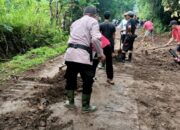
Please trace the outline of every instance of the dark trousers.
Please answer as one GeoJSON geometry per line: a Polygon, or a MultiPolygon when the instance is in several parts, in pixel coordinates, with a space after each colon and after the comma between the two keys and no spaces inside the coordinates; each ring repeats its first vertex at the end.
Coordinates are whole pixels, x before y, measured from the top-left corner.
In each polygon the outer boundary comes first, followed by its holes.
{"type": "Polygon", "coordinates": [[[123,46],[123,50],[124,52],[133,51],[133,46],[135,38],[134,36],[126,35],[124,41],[123,46]]]}
{"type": "Polygon", "coordinates": [[[121,34],[121,42],[124,43],[126,35],[127,34],[121,34]]]}
{"type": "Polygon", "coordinates": [[[65,75],[66,81],[66,90],[76,90],[77,88],[77,76],[79,72],[83,81],[83,94],[91,94],[92,90],[92,86],[94,81],[93,82],[94,72],[93,67],[90,65],[83,64],[79,63],[71,62],[66,62],[67,67],[65,75]]]}
{"type": "Polygon", "coordinates": [[[110,48],[111,48],[111,52],[114,53],[114,43],[111,43],[110,48]]]}
{"type": "MultiPolygon", "coordinates": [[[[105,60],[106,66],[106,70],[107,78],[109,79],[113,79],[113,66],[112,55],[111,46],[109,46],[111,45],[107,46],[103,49],[104,53],[104,54],[106,57],[106,62],[105,60]]],[[[97,66],[99,62],[99,59],[98,61],[97,59],[93,61],[94,77],[95,75],[97,66]]]]}

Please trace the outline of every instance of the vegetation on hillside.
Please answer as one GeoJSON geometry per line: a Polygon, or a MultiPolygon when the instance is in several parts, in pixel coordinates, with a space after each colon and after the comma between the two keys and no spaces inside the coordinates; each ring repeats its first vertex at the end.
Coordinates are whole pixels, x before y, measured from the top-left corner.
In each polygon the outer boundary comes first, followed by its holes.
{"type": "Polygon", "coordinates": [[[66,47],[65,43],[66,43],[68,36],[69,27],[71,23],[82,16],[84,7],[89,5],[93,5],[97,7],[100,16],[103,16],[104,11],[108,10],[112,12],[113,17],[120,18],[125,11],[133,9],[133,0],[126,1],[112,0],[105,1],[103,0],[0,0],[0,63],[0,71],[3,77],[8,77],[8,75],[15,74],[26,70],[32,67],[42,63],[48,59],[58,55],[65,51],[66,47]]]}
{"type": "Polygon", "coordinates": [[[56,43],[60,43],[63,41],[67,40],[66,33],[69,29],[70,24],[75,20],[82,16],[84,7],[88,5],[93,5],[97,7],[101,17],[103,12],[107,10],[111,11],[114,17],[121,17],[123,12],[132,9],[134,4],[133,0],[126,1],[112,0],[105,1],[103,0],[23,0],[0,0],[0,59],[2,60],[13,56],[20,53],[24,53],[31,48],[36,48],[41,46],[48,45],[56,43]]]}
{"type": "Polygon", "coordinates": [[[138,14],[141,18],[146,19],[151,19],[155,23],[156,31],[158,32],[162,32],[166,30],[170,20],[173,19],[179,20],[180,22],[180,0],[136,0],[136,3],[138,7],[138,14]]]}

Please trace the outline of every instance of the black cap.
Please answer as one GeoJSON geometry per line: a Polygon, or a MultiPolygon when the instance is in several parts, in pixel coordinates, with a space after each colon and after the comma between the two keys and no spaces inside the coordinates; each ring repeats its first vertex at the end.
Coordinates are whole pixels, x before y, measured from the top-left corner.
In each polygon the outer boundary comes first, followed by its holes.
{"type": "Polygon", "coordinates": [[[176,20],[171,20],[169,26],[176,25],[178,24],[176,20]]]}
{"type": "Polygon", "coordinates": [[[87,6],[84,10],[84,14],[93,14],[93,15],[97,14],[97,10],[96,7],[92,6],[87,6]]]}
{"type": "Polygon", "coordinates": [[[127,14],[128,16],[133,17],[135,15],[133,11],[128,11],[127,14]]]}
{"type": "Polygon", "coordinates": [[[107,19],[109,19],[111,15],[110,11],[105,11],[104,13],[104,17],[107,19]]]}

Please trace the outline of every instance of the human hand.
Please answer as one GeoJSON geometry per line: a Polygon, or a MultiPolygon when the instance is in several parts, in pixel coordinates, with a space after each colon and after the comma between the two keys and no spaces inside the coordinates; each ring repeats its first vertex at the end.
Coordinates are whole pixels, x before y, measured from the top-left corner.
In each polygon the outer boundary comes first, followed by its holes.
{"type": "Polygon", "coordinates": [[[169,46],[169,43],[167,43],[163,46],[165,47],[169,46]]]}
{"type": "Polygon", "coordinates": [[[104,54],[103,55],[99,57],[100,61],[105,61],[106,57],[104,54]]]}

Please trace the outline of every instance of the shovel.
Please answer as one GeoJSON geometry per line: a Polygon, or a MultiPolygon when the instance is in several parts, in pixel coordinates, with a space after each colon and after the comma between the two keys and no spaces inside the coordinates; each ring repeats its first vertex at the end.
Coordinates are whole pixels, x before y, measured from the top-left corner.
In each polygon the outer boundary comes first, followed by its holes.
{"type": "Polygon", "coordinates": [[[169,49],[169,53],[175,58],[178,58],[178,56],[174,50],[173,49],[169,49]]]}
{"type": "Polygon", "coordinates": [[[169,52],[173,57],[175,62],[179,64],[180,66],[180,61],[178,56],[175,51],[176,50],[170,49],[169,48],[169,52]]]}
{"type": "Polygon", "coordinates": [[[120,49],[118,50],[118,54],[119,56],[122,52],[121,46],[122,44],[122,36],[120,31],[120,37],[121,35],[120,40],[120,49]]]}
{"type": "Polygon", "coordinates": [[[115,56],[115,60],[118,61],[119,61],[119,58],[122,53],[121,44],[122,46],[122,42],[121,31],[120,33],[120,38],[118,38],[120,41],[120,48],[121,49],[117,50],[117,55],[115,56]]]}
{"type": "Polygon", "coordinates": [[[164,48],[172,46],[176,46],[174,44],[173,45],[163,46],[153,48],[147,49],[144,51],[146,56],[147,55],[149,54],[148,51],[161,49],[164,48]]]}

